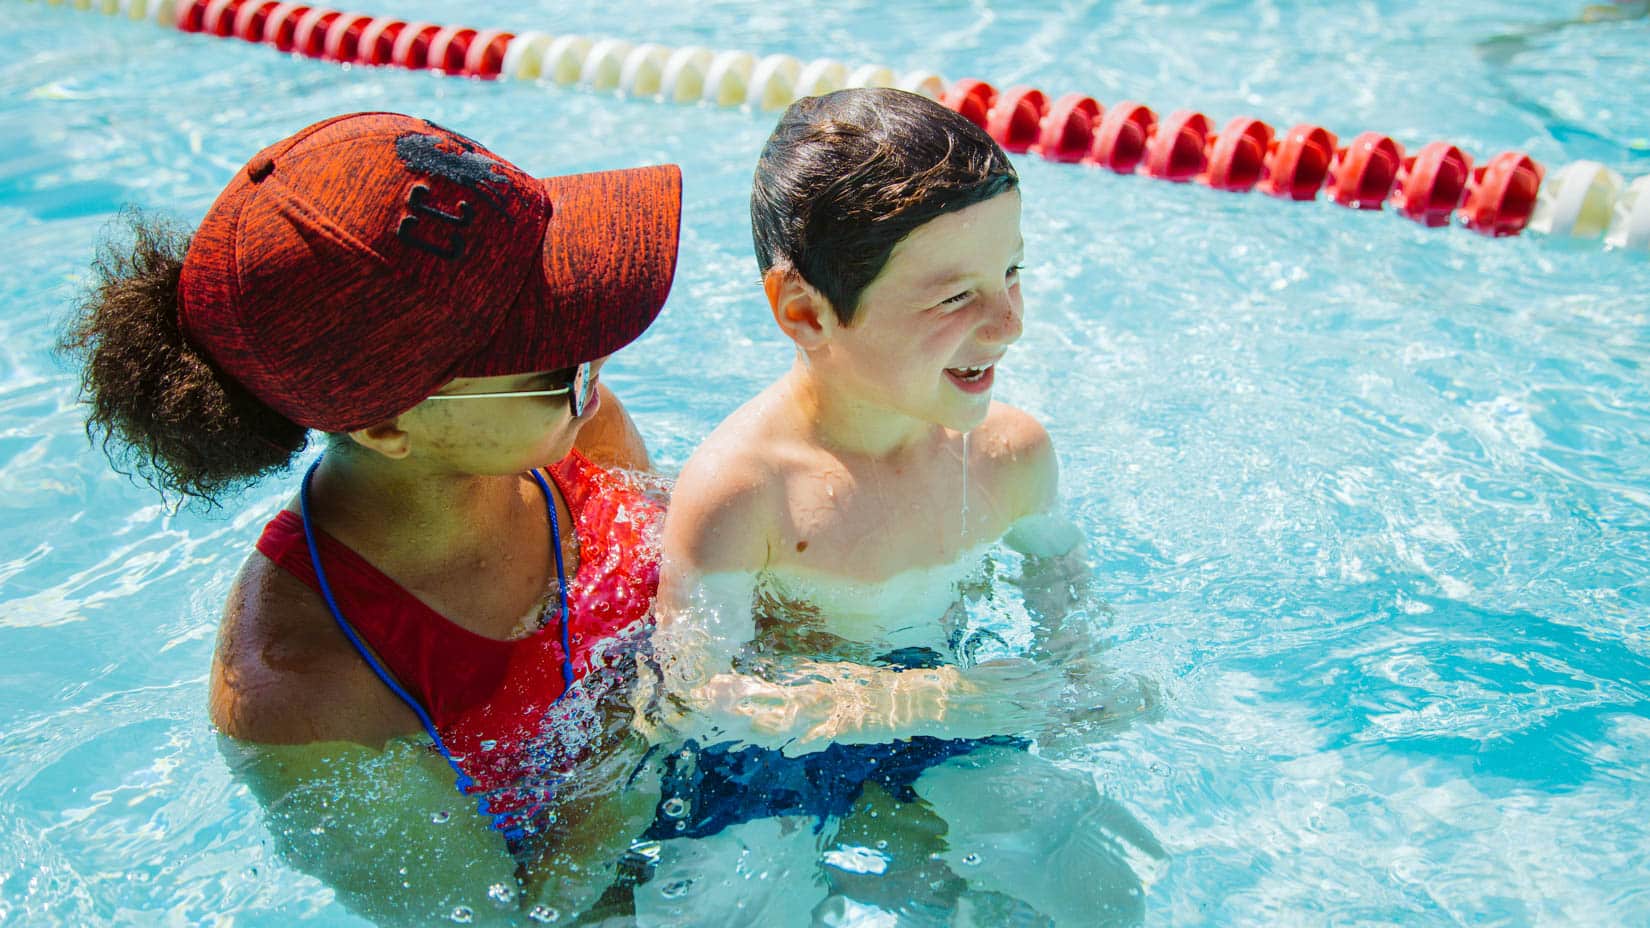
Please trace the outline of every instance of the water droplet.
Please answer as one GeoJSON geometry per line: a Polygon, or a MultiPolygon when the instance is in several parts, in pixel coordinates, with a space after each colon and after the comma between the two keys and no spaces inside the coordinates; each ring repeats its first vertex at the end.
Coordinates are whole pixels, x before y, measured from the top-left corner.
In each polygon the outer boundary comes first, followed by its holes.
{"type": "Polygon", "coordinates": [[[965,865],[972,866],[977,866],[981,863],[981,859],[978,854],[970,853],[963,857],[962,861],[965,865]]]}
{"type": "Polygon", "coordinates": [[[516,887],[500,882],[489,886],[487,895],[497,908],[504,909],[513,908],[515,903],[516,887]]]}
{"type": "Polygon", "coordinates": [[[451,913],[450,918],[453,922],[461,924],[468,924],[472,922],[474,917],[473,910],[466,906],[458,906],[453,909],[451,913]]]}
{"type": "Polygon", "coordinates": [[[541,904],[535,906],[528,912],[527,916],[532,922],[547,924],[559,920],[560,916],[559,911],[551,907],[541,904]]]}
{"type": "Polygon", "coordinates": [[[481,742],[480,746],[483,751],[491,751],[495,749],[498,743],[496,739],[486,739],[481,742]]]}
{"type": "Polygon", "coordinates": [[[436,824],[443,824],[450,820],[451,814],[449,811],[443,810],[434,813],[431,817],[432,822],[436,824]]]}
{"type": "Polygon", "coordinates": [[[660,892],[663,897],[669,899],[678,899],[688,894],[694,881],[691,879],[685,878],[672,881],[661,888],[660,892]]]}
{"type": "Polygon", "coordinates": [[[662,814],[671,819],[682,819],[687,815],[689,808],[687,801],[679,797],[673,797],[664,801],[661,806],[662,814]]]}
{"type": "Polygon", "coordinates": [[[686,821],[677,821],[675,825],[675,830],[678,832],[685,832],[687,825],[686,821]]]}
{"type": "Polygon", "coordinates": [[[877,849],[882,850],[886,849],[889,843],[885,840],[877,840],[876,845],[877,849]]]}

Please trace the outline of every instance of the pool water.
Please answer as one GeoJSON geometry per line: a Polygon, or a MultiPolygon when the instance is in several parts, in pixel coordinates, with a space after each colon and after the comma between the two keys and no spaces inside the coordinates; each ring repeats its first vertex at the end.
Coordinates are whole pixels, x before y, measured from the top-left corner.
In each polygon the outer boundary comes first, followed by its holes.
{"type": "MultiPolygon", "coordinates": [[[[1002,367],[997,395],[1040,416],[1060,451],[1064,504],[1088,535],[1113,667],[1154,681],[1161,711],[1067,751],[1061,763],[1087,774],[1167,851],[1167,864],[1144,898],[1147,924],[1650,924],[1650,421],[1650,258],[1530,236],[1502,241],[1334,207],[1220,193],[1024,158],[1027,332],[1002,367]]],[[[790,363],[760,295],[745,217],[750,172],[773,115],[641,102],[566,89],[337,66],[66,8],[0,3],[0,219],[7,231],[0,308],[0,924],[363,924],[275,852],[256,803],[229,775],[204,711],[217,611],[236,567],[297,476],[267,481],[215,515],[171,511],[86,444],[71,371],[50,350],[98,235],[125,202],[198,219],[231,172],[263,144],[340,110],[393,109],[429,116],[544,174],[676,160],[687,176],[681,271],[659,324],[606,369],[666,470],[677,469],[708,429],[790,363]]],[[[1343,137],[1375,128],[1412,147],[1444,138],[1481,157],[1517,147],[1552,168],[1587,157],[1632,177],[1650,173],[1650,21],[1556,28],[1580,3],[1027,2],[645,3],[487,5],[373,0],[358,7],[408,18],[873,62],[1174,108],[1325,125],[1343,137]]],[[[893,924],[890,912],[858,911],[855,924],[893,924]]]]}

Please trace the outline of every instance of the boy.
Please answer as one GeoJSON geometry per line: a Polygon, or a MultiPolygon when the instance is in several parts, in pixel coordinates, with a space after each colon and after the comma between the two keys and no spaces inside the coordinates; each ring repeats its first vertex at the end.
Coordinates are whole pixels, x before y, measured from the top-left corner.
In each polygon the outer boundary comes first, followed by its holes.
{"type": "Polygon", "coordinates": [[[769,814],[845,815],[868,782],[897,800],[925,799],[944,818],[954,856],[1000,843],[1002,822],[1040,833],[1006,838],[1026,867],[998,858],[983,883],[1012,891],[1062,923],[1138,903],[1138,882],[1112,850],[1064,855],[1088,868],[1083,879],[1060,881],[1048,857],[1073,840],[1074,822],[1116,818],[1086,782],[1052,784],[1053,767],[1025,754],[1027,742],[1013,735],[1045,726],[1066,677],[1057,669],[1019,659],[962,667],[951,637],[961,581],[978,567],[983,547],[1003,538],[1029,556],[1052,557],[1072,552],[1080,539],[1071,524],[1048,515],[1056,497],[1056,462],[1047,434],[1027,413],[990,400],[997,364],[1022,332],[1020,201],[1017,174],[998,145],[966,119],[921,96],[890,90],[852,90],[799,101],[783,114],[758,163],[751,207],[756,250],[773,319],[797,347],[791,370],[719,425],[683,468],[667,518],[655,645],[670,724],[693,739],[667,763],[662,808],[671,820],[649,837],[702,836],[769,814]],[[995,792],[1000,808],[1048,820],[1032,825],[1015,813],[972,829],[967,809],[979,789],[995,792]]]}

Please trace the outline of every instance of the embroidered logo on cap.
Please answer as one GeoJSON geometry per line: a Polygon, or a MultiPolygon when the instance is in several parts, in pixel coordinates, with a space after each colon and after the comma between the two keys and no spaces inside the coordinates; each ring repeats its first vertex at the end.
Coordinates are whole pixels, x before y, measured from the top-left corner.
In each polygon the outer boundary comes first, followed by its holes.
{"type": "MultiPolygon", "coordinates": [[[[508,222],[514,222],[507,209],[506,200],[515,194],[513,180],[492,157],[478,150],[478,145],[450,131],[447,135],[408,133],[396,139],[396,154],[410,172],[443,179],[470,191],[508,222]]],[[[408,210],[397,227],[397,237],[407,244],[446,260],[460,258],[466,250],[465,232],[475,217],[475,212],[468,200],[461,200],[451,208],[443,208],[430,202],[431,188],[424,184],[414,184],[407,193],[406,204],[408,210]],[[421,218],[439,223],[442,229],[430,230],[428,237],[419,232],[421,218]]]]}

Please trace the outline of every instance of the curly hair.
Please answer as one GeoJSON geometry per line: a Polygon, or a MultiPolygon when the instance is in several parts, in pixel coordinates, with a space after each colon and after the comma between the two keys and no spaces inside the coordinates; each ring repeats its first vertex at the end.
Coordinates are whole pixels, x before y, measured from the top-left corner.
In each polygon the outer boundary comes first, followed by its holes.
{"type": "Polygon", "coordinates": [[[86,427],[89,440],[100,445],[117,472],[139,476],[164,496],[214,509],[224,495],[288,464],[308,443],[307,431],[262,404],[190,346],[178,325],[177,285],[191,235],[173,222],[130,209],[121,215],[125,234],[104,235],[92,265],[93,276],[58,342],[58,350],[80,361],[80,399],[90,406],[86,427]]]}

